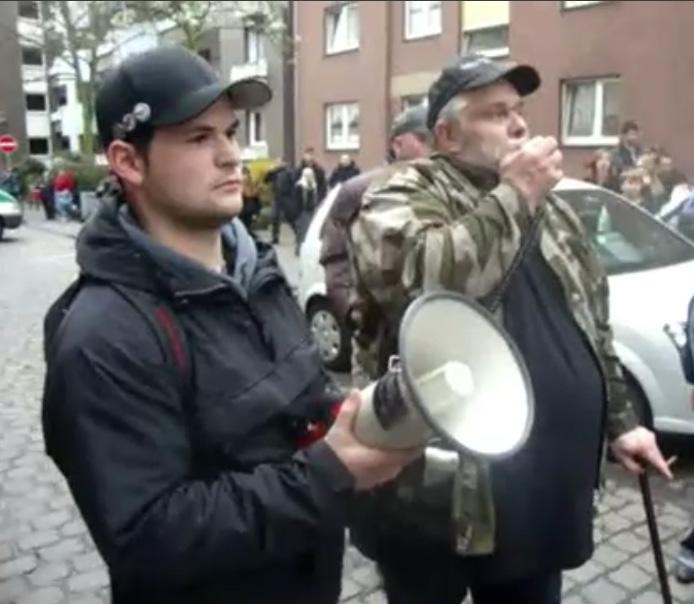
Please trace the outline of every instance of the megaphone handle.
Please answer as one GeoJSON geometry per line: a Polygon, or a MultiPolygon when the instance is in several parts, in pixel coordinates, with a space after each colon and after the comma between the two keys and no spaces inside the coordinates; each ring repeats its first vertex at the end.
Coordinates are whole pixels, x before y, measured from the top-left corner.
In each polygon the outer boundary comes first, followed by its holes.
{"type": "Polygon", "coordinates": [[[667,573],[665,566],[653,505],[649,481],[646,471],[639,476],[639,482],[646,514],[651,544],[656,566],[662,596],[664,604],[672,604],[672,600],[667,573]]]}

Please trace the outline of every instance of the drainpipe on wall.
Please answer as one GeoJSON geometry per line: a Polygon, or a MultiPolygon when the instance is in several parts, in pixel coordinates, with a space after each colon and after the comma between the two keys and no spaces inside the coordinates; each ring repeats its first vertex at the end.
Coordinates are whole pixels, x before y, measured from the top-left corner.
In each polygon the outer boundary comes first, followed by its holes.
{"type": "Polygon", "coordinates": [[[284,144],[284,159],[293,167],[296,156],[296,127],[298,116],[299,98],[298,100],[299,88],[297,81],[298,73],[298,53],[296,48],[295,33],[298,29],[296,20],[298,16],[294,0],[288,0],[286,10],[287,38],[290,42],[290,49],[287,57],[283,48],[284,82],[284,127],[285,131],[284,144]]]}
{"type": "Polygon", "coordinates": [[[385,60],[386,64],[385,69],[385,119],[384,130],[382,139],[383,143],[383,151],[382,155],[384,159],[388,152],[390,127],[392,120],[392,101],[391,97],[392,65],[393,23],[392,17],[394,8],[398,5],[395,3],[385,2],[386,12],[386,33],[385,60]]]}

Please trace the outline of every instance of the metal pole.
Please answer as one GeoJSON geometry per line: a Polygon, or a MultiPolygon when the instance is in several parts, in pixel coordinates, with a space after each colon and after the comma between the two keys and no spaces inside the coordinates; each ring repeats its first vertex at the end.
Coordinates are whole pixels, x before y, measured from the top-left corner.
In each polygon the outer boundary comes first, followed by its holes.
{"type": "Polygon", "coordinates": [[[672,598],[670,590],[667,572],[664,561],[659,534],[654,511],[649,481],[647,473],[643,472],[639,477],[639,482],[646,514],[652,549],[656,565],[661,592],[664,604],[672,604],[672,598]]]}

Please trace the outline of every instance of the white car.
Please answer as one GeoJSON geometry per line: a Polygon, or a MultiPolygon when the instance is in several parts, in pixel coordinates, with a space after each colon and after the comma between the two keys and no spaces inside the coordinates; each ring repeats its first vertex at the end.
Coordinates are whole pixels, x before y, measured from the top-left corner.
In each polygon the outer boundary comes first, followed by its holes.
{"type": "MultiPolygon", "coordinates": [[[[684,338],[683,324],[686,319],[688,305],[694,294],[694,245],[675,231],[615,193],[583,181],[563,179],[554,192],[573,206],[584,223],[599,252],[607,273],[611,292],[610,309],[616,350],[642,417],[660,432],[694,434],[694,413],[690,401],[690,387],[684,380],[679,354],[684,338]]],[[[350,354],[350,333],[336,319],[326,298],[325,273],[318,261],[320,248],[320,230],[340,188],[336,186],[326,197],[314,216],[300,253],[299,296],[327,367],[336,370],[348,369],[350,354]]]]}

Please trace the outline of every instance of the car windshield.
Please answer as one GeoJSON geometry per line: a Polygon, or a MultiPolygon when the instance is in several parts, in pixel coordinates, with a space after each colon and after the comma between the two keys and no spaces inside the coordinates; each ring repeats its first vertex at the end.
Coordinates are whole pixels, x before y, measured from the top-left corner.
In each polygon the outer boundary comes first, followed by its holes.
{"type": "Polygon", "coordinates": [[[560,190],[556,193],[571,205],[580,217],[598,251],[608,275],[620,274],[658,268],[687,261],[694,260],[694,247],[655,218],[631,204],[617,195],[606,190],[560,190]]]}

